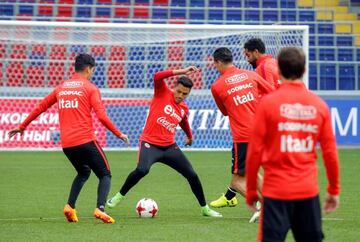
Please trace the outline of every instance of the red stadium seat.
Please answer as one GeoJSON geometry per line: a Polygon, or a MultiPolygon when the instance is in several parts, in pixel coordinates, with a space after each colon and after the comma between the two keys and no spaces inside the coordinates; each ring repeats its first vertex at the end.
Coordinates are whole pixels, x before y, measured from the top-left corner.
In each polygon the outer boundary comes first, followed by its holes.
{"type": "Polygon", "coordinates": [[[114,17],[117,18],[129,18],[129,7],[123,6],[121,7],[115,7],[114,17]]]}
{"type": "Polygon", "coordinates": [[[13,44],[11,49],[10,58],[13,59],[26,59],[27,55],[26,50],[27,50],[27,46],[24,44],[13,44]]]}
{"type": "Polygon", "coordinates": [[[105,56],[106,54],[106,47],[104,46],[98,45],[94,45],[96,46],[91,46],[91,54],[95,56],[105,56]]]}
{"type": "Polygon", "coordinates": [[[111,5],[112,4],[112,0],[97,0],[97,4],[102,4],[111,5]]]}
{"type": "Polygon", "coordinates": [[[46,53],[46,46],[42,44],[35,44],[31,46],[32,51],[31,49],[32,54],[38,54],[45,55],[46,53]]]}
{"type": "Polygon", "coordinates": [[[17,87],[23,86],[24,82],[24,71],[23,62],[15,61],[10,63],[6,70],[7,84],[7,86],[19,86],[17,87]]]}
{"type": "Polygon", "coordinates": [[[53,6],[41,5],[41,3],[38,7],[38,15],[41,16],[53,16],[53,6]]]}
{"type": "Polygon", "coordinates": [[[120,46],[112,46],[110,50],[109,59],[110,61],[125,60],[126,60],[126,51],[124,47],[120,46]]]}
{"type": "Polygon", "coordinates": [[[169,0],[153,0],[153,4],[156,5],[169,5],[169,0]]]}
{"type": "Polygon", "coordinates": [[[71,6],[58,6],[58,12],[57,17],[70,17],[68,18],[72,17],[72,13],[73,11],[71,6]]]}
{"type": "Polygon", "coordinates": [[[124,88],[125,86],[125,67],[124,69],[125,64],[118,64],[113,63],[109,64],[107,73],[108,79],[107,83],[109,88],[124,88]]]}
{"type": "Polygon", "coordinates": [[[168,60],[171,61],[183,61],[184,59],[184,48],[182,47],[180,47],[184,45],[184,43],[180,41],[178,42],[174,44],[176,45],[172,46],[170,45],[168,48],[168,60]]]}
{"type": "Polygon", "coordinates": [[[47,68],[48,78],[48,86],[50,87],[54,87],[58,85],[64,81],[65,68],[65,64],[64,63],[56,62],[50,62],[47,68]]]}
{"type": "Polygon", "coordinates": [[[149,11],[148,7],[135,7],[134,10],[134,18],[140,18],[145,19],[149,18],[149,11]]]}
{"type": "Polygon", "coordinates": [[[41,67],[31,66],[27,69],[26,74],[26,80],[29,87],[44,87],[45,82],[44,81],[45,77],[44,76],[44,67],[41,67]]]}

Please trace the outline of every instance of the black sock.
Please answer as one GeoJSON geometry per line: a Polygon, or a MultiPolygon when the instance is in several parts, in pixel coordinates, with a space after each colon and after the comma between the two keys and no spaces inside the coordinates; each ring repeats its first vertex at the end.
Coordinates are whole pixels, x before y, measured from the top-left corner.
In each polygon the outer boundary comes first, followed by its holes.
{"type": "Polygon", "coordinates": [[[228,189],[225,195],[226,199],[229,200],[230,200],[236,196],[236,190],[230,187],[228,187],[228,189]]]}
{"type": "Polygon", "coordinates": [[[105,203],[110,189],[111,181],[111,175],[106,175],[99,179],[98,190],[97,205],[97,209],[98,208],[102,211],[104,211],[105,203]]]}

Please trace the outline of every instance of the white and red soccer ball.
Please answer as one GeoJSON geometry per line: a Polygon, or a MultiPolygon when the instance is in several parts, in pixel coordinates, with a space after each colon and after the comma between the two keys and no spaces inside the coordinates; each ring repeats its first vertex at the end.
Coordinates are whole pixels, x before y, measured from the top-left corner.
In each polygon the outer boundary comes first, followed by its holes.
{"type": "Polygon", "coordinates": [[[141,201],[140,199],[136,205],[136,211],[140,218],[151,218],[155,217],[158,211],[158,206],[156,202],[152,199],[148,198],[142,198],[141,201]]]}

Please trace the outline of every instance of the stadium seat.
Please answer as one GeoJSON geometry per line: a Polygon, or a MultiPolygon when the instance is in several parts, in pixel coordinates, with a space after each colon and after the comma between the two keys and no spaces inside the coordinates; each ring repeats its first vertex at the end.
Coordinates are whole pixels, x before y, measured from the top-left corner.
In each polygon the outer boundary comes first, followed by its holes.
{"type": "Polygon", "coordinates": [[[354,65],[351,65],[347,64],[345,65],[339,65],[339,89],[342,90],[354,90],[355,88],[355,69],[354,65]]]}
{"type": "Polygon", "coordinates": [[[90,47],[92,57],[93,56],[105,56],[107,55],[106,51],[106,47],[102,45],[95,45],[90,47]]]}
{"type": "Polygon", "coordinates": [[[337,48],[337,53],[338,53],[337,57],[338,61],[354,61],[353,50],[352,48],[348,49],[350,48],[339,48],[338,50],[337,48]]]}
{"type": "Polygon", "coordinates": [[[299,13],[299,21],[302,22],[314,22],[315,20],[315,15],[314,11],[310,10],[300,10],[299,13]]]}
{"type": "Polygon", "coordinates": [[[245,11],[245,21],[253,21],[257,22],[260,21],[259,12],[258,10],[249,10],[245,11]]]}
{"type": "Polygon", "coordinates": [[[320,48],[319,51],[319,60],[332,61],[336,60],[335,59],[335,49],[331,48],[320,48]]]}
{"type": "Polygon", "coordinates": [[[107,82],[107,86],[110,88],[124,88],[125,86],[125,81],[126,77],[124,63],[111,63],[108,65],[107,74],[107,78],[108,78],[107,82]]]}
{"type": "Polygon", "coordinates": [[[175,9],[171,8],[170,11],[170,18],[175,19],[185,19],[186,17],[186,10],[184,9],[175,9]]]}
{"type": "Polygon", "coordinates": [[[353,37],[351,36],[336,36],[336,45],[339,46],[352,46],[353,44],[353,37]]]}
{"type": "Polygon", "coordinates": [[[38,16],[53,16],[53,6],[40,5],[39,7],[38,5],[38,16]]]}
{"type": "Polygon", "coordinates": [[[155,19],[168,19],[168,10],[164,8],[153,8],[152,11],[152,18],[155,19]]]}
{"type": "Polygon", "coordinates": [[[57,17],[65,17],[69,18],[72,17],[72,13],[73,11],[72,7],[66,6],[58,6],[57,13],[58,11],[57,17]]]}
{"type": "Polygon", "coordinates": [[[318,77],[317,70],[317,64],[313,63],[310,63],[309,66],[309,89],[312,90],[317,90],[318,77]]]}
{"type": "Polygon", "coordinates": [[[151,63],[158,62],[164,62],[162,61],[166,60],[166,49],[165,47],[153,46],[149,46],[147,49],[148,55],[148,59],[151,63]]]}
{"type": "Polygon", "coordinates": [[[209,0],[209,7],[217,7],[222,8],[224,5],[224,1],[222,0],[209,0]]]}
{"type": "Polygon", "coordinates": [[[124,6],[122,7],[115,7],[114,18],[129,18],[129,7],[124,6]]]}
{"type": "Polygon", "coordinates": [[[314,35],[310,35],[309,38],[309,45],[311,46],[315,46],[316,44],[316,37],[314,35]]]}
{"type": "Polygon", "coordinates": [[[26,59],[27,57],[27,45],[23,44],[14,44],[11,46],[11,50],[10,57],[12,59],[26,59]]]}
{"type": "Polygon", "coordinates": [[[14,16],[14,5],[4,4],[5,5],[0,5],[0,16],[14,16]]]}
{"type": "Polygon", "coordinates": [[[106,68],[105,64],[106,58],[105,56],[98,55],[94,56],[94,57],[96,64],[92,78],[92,81],[97,87],[102,88],[107,87],[105,86],[107,77],[106,74],[106,68]]]}
{"type": "Polygon", "coordinates": [[[268,10],[264,10],[263,13],[263,21],[277,22],[278,20],[278,11],[268,10]]]}
{"type": "MultiPolygon", "coordinates": [[[[31,62],[30,66],[27,68],[26,73],[26,78],[27,86],[32,87],[44,87],[45,83],[45,74],[44,70],[45,70],[44,66],[44,62],[40,62],[34,61],[36,62],[31,62]]],[[[30,60],[32,57],[33,56],[30,56],[30,60]]],[[[37,58],[39,57],[34,57],[37,58]]]]}
{"type": "Polygon", "coordinates": [[[310,48],[309,51],[309,60],[311,61],[316,60],[316,49],[314,48],[310,48]]]}
{"type": "Polygon", "coordinates": [[[262,7],[265,8],[278,8],[278,1],[270,0],[263,0],[262,7]]]}
{"type": "Polygon", "coordinates": [[[281,11],[281,21],[286,22],[295,22],[296,20],[296,11],[290,10],[288,11],[281,11]]]}
{"type": "Polygon", "coordinates": [[[161,5],[165,6],[169,5],[169,0],[153,0],[153,5],[161,5]]]}
{"type": "Polygon", "coordinates": [[[226,16],[226,20],[231,21],[241,21],[242,19],[242,15],[241,10],[227,10],[227,12],[225,16],[226,16]]]}
{"type": "Polygon", "coordinates": [[[112,4],[112,0],[97,0],[96,4],[101,5],[111,5],[112,4]]]}
{"type": "Polygon", "coordinates": [[[79,18],[90,18],[92,17],[91,12],[91,7],[77,7],[76,10],[76,17],[79,18]]]}
{"type": "Polygon", "coordinates": [[[226,3],[226,7],[229,8],[233,8],[231,7],[237,8],[242,7],[241,5],[242,1],[236,0],[227,0],[226,3]]]}
{"type": "Polygon", "coordinates": [[[58,85],[64,80],[65,76],[65,61],[67,58],[67,50],[66,46],[62,45],[53,45],[51,48],[49,56],[50,61],[47,67],[48,79],[48,85],[49,87],[53,87],[58,85]]]}
{"type": "Polygon", "coordinates": [[[176,61],[177,62],[182,62],[184,59],[184,51],[185,53],[183,46],[185,44],[181,43],[174,43],[173,45],[169,45],[167,54],[168,54],[167,58],[168,62],[176,61]]]}
{"type": "Polygon", "coordinates": [[[115,4],[126,5],[130,5],[131,0],[115,0],[115,4]]]}
{"type": "Polygon", "coordinates": [[[192,21],[190,20],[204,20],[205,18],[205,14],[204,10],[192,9],[190,9],[189,12],[189,20],[190,24],[192,21]]]}
{"type": "Polygon", "coordinates": [[[135,5],[147,5],[147,7],[150,3],[149,0],[135,0],[134,3],[135,1],[135,5]]]}
{"type": "Polygon", "coordinates": [[[19,87],[24,85],[24,79],[25,81],[24,74],[24,62],[22,61],[14,61],[10,62],[6,69],[7,86],[15,86],[19,87]]]}
{"type": "Polygon", "coordinates": [[[185,57],[185,61],[188,62],[196,61],[200,61],[204,60],[204,54],[205,54],[201,46],[203,45],[203,41],[201,40],[190,40],[186,42],[185,47],[186,45],[185,57]]]}
{"type": "Polygon", "coordinates": [[[223,10],[209,10],[208,17],[209,20],[223,20],[223,10]]]}
{"type": "Polygon", "coordinates": [[[310,34],[314,34],[315,32],[315,28],[316,24],[311,23],[309,24],[310,23],[305,24],[309,26],[309,32],[310,34]]]}
{"type": "Polygon", "coordinates": [[[325,35],[323,36],[318,36],[318,45],[321,46],[334,46],[334,36],[330,35],[325,35]]]}
{"type": "Polygon", "coordinates": [[[146,88],[150,88],[152,89],[154,88],[153,81],[153,77],[156,72],[161,71],[166,69],[164,68],[166,68],[164,64],[149,64],[147,67],[146,80],[144,80],[146,83],[146,88]]]}
{"type": "Polygon", "coordinates": [[[191,0],[190,3],[190,7],[204,7],[205,5],[205,0],[191,0]]]}
{"type": "Polygon", "coordinates": [[[280,0],[280,7],[283,8],[296,8],[296,1],[298,0],[280,0]]]}
{"type": "Polygon", "coordinates": [[[320,64],[320,90],[336,90],[336,66],[333,64],[320,64]]]}
{"type": "Polygon", "coordinates": [[[330,23],[317,23],[317,28],[318,34],[333,34],[334,32],[334,24],[330,23]]]}
{"type": "Polygon", "coordinates": [[[356,59],[359,63],[360,59],[360,48],[356,49],[356,57],[357,55],[356,59]]]}
{"type": "Polygon", "coordinates": [[[94,0],[78,0],[77,4],[78,2],[78,4],[87,5],[93,5],[94,4],[94,0]]]}
{"type": "Polygon", "coordinates": [[[178,6],[185,7],[186,5],[186,1],[182,0],[171,0],[171,6],[178,6]]]}
{"type": "Polygon", "coordinates": [[[259,8],[259,2],[261,1],[257,0],[245,0],[244,5],[245,8],[259,8]]]}
{"type": "Polygon", "coordinates": [[[134,10],[133,14],[134,18],[144,19],[148,19],[149,17],[149,11],[148,7],[141,7],[138,6],[134,8],[134,10]]]}
{"type": "Polygon", "coordinates": [[[131,61],[144,61],[145,59],[146,54],[145,53],[146,50],[145,47],[141,46],[130,46],[128,49],[128,59],[131,61]]]}
{"type": "Polygon", "coordinates": [[[111,16],[111,8],[99,7],[97,7],[95,11],[96,11],[96,17],[103,18],[110,18],[111,16]]]}
{"type": "Polygon", "coordinates": [[[143,64],[133,63],[127,63],[126,66],[127,73],[126,74],[127,85],[125,86],[128,88],[145,88],[145,81],[146,77],[145,72],[145,67],[143,64]]]}
{"type": "Polygon", "coordinates": [[[21,15],[30,16],[34,15],[34,7],[31,5],[20,5],[18,11],[18,15],[21,15]]]}

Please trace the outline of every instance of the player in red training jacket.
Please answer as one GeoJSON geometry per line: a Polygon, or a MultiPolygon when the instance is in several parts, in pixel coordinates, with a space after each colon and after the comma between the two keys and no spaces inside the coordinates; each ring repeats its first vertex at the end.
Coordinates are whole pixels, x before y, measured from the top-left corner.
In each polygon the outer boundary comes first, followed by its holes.
{"type": "Polygon", "coordinates": [[[187,68],[176,70],[166,70],[155,73],[154,78],[154,95],[150,105],[150,109],[144,130],[140,137],[138,160],[136,169],[130,173],[120,190],[115,196],[108,200],[107,205],[112,208],[122,201],[129,190],[133,187],[147,174],[154,163],[160,162],[169,166],[186,178],[201,207],[202,216],[221,217],[221,214],[209,208],[206,204],[202,186],[197,174],[193,169],[191,164],[179,147],[175,142],[175,136],[176,128],[179,124],[187,136],[186,145],[191,145],[193,141],[192,134],[188,120],[188,114],[189,110],[187,105],[184,101],[189,94],[193,85],[191,79],[186,76],[182,76],[177,80],[175,88],[171,91],[167,86],[164,79],[175,75],[188,75],[198,70],[196,67],[191,66],[187,68]]]}
{"type": "Polygon", "coordinates": [[[59,115],[61,143],[63,151],[78,173],[72,184],[68,201],[64,208],[64,214],[69,222],[78,222],[75,206],[77,198],[83,186],[89,177],[92,170],[99,179],[97,205],[93,215],[105,223],[115,223],[114,219],[104,212],[105,204],[110,187],[111,177],[110,168],[106,156],[96,140],[94,132],[91,111],[94,110],[101,123],[115,135],[128,144],[128,137],[120,132],[111,121],[107,115],[101,99],[99,89],[89,81],[91,78],[95,65],[95,61],[93,57],[87,54],[79,54],[75,60],[75,73],[69,80],[65,81],[54,89],[51,93],[42,100],[36,109],[34,109],[19,127],[10,131],[9,136],[11,137],[18,133],[22,135],[27,126],[42,113],[54,104],[57,103],[59,115]]]}
{"type": "MultiPolygon", "coordinates": [[[[231,51],[227,48],[222,47],[215,50],[213,55],[215,68],[222,74],[212,85],[211,90],[215,101],[218,107],[224,116],[229,116],[230,126],[233,139],[232,156],[232,175],[231,182],[226,192],[218,199],[209,204],[214,207],[224,207],[228,206],[232,207],[237,205],[236,192],[239,192],[244,198],[246,193],[245,180],[245,161],[248,143],[251,132],[253,129],[254,114],[257,106],[260,92],[265,94],[275,89],[255,72],[236,68],[233,64],[233,57],[231,51]]],[[[260,216],[258,211],[251,217],[250,222],[253,222],[260,216]]],[[[261,192],[261,186],[259,186],[259,192],[261,192]]],[[[258,179],[261,179],[260,174],[258,179]]]]}
{"type": "Polygon", "coordinates": [[[283,82],[278,90],[263,97],[257,109],[256,113],[254,130],[251,137],[246,163],[247,185],[247,191],[246,202],[253,211],[254,203],[258,200],[257,187],[257,176],[260,165],[264,171],[262,215],[259,226],[259,241],[285,241],[287,231],[291,229],[296,241],[323,241],[323,235],[321,225],[321,214],[319,200],[319,190],[317,180],[316,145],[319,140],[329,184],[327,190],[327,195],[325,199],[324,210],[328,213],[336,210],[339,203],[339,163],[335,139],[332,129],[330,113],[326,103],[316,95],[307,89],[301,79],[304,73],[306,58],[301,49],[290,47],[281,50],[278,57],[280,75],[283,82]]]}
{"type": "Polygon", "coordinates": [[[266,47],[262,40],[258,38],[253,38],[249,40],[244,44],[244,53],[247,58],[248,62],[256,69],[255,71],[264,79],[270,84],[277,89],[280,84],[280,80],[278,72],[278,67],[277,60],[270,55],[265,54],[266,47]]]}

